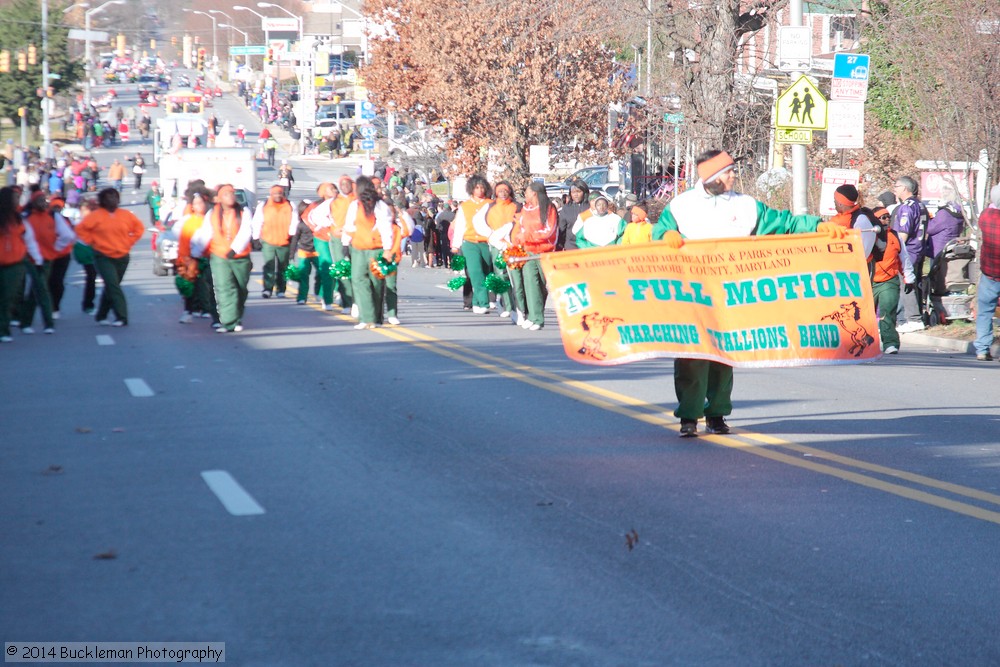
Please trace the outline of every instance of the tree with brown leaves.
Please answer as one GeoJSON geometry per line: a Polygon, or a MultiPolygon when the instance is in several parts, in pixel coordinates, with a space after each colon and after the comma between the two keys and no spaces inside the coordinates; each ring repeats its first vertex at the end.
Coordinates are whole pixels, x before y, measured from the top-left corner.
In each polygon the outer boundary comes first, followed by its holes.
{"type": "Polygon", "coordinates": [[[444,127],[448,138],[446,150],[452,173],[469,175],[491,168],[491,174],[522,184],[528,179],[528,149],[531,144],[554,144],[575,141],[607,148],[608,105],[623,101],[626,86],[603,35],[593,31],[602,25],[587,0],[565,0],[559,3],[530,0],[502,4],[492,0],[372,0],[365,5],[370,22],[382,29],[373,31],[370,41],[371,62],[364,75],[372,101],[385,110],[406,112],[415,119],[444,127]]]}

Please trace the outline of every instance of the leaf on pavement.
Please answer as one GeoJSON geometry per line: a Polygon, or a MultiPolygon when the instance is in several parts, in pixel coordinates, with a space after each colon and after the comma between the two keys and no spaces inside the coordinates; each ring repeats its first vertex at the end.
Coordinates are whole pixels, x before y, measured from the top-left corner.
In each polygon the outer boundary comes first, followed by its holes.
{"type": "Polygon", "coordinates": [[[98,560],[111,560],[117,558],[117,553],[112,549],[107,550],[107,551],[93,555],[93,559],[98,560]]]}
{"type": "Polygon", "coordinates": [[[84,433],[89,433],[93,430],[89,427],[83,426],[79,426],[75,428],[75,432],[83,434],[84,433]]]}

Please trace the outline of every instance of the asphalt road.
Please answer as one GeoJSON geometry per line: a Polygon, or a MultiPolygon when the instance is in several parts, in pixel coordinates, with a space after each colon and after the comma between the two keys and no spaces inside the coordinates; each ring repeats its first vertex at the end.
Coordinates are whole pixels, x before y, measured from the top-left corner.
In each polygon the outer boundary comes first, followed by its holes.
{"type": "Polygon", "coordinates": [[[575,365],[564,356],[555,323],[529,333],[493,317],[462,312],[459,296],[443,289],[450,272],[402,266],[400,327],[355,332],[348,317],[260,296],[256,270],[243,334],[215,335],[206,320],[179,325],[180,303],[171,279],[152,276],[148,242],[138,245],[124,283],[131,308],[129,328],[101,328],[79,311],[82,275],[74,265],[56,335],[17,336],[0,350],[0,532],[0,624],[6,641],[225,641],[228,663],[247,666],[557,666],[1000,665],[997,559],[1000,543],[999,364],[980,364],[967,355],[905,345],[900,355],[857,366],[737,371],[733,435],[678,439],[669,360],[606,368],[575,365]]]}
{"type": "MultiPolygon", "coordinates": [[[[493,316],[471,315],[443,286],[450,272],[402,266],[400,327],[358,332],[348,318],[284,300],[261,300],[255,274],[245,333],[219,336],[203,320],[184,326],[172,279],[152,276],[148,242],[137,246],[125,283],[132,311],[128,329],[100,328],[78,311],[82,274],[74,267],[56,335],[19,336],[0,350],[0,508],[1,627],[6,641],[224,641],[231,664],[254,666],[998,665],[996,557],[1000,516],[997,401],[1000,365],[976,363],[967,355],[905,344],[901,354],[861,366],[737,371],[733,436],[680,440],[676,435],[669,361],[610,368],[581,367],[565,359],[554,322],[539,332],[525,332],[493,316]]],[[[301,160],[293,199],[352,167],[301,160]]],[[[227,97],[215,107],[220,116],[257,130],[241,104],[227,97]]],[[[262,195],[273,176],[265,166],[259,174],[262,195]]],[[[98,156],[127,155],[135,143],[98,156]]]]}

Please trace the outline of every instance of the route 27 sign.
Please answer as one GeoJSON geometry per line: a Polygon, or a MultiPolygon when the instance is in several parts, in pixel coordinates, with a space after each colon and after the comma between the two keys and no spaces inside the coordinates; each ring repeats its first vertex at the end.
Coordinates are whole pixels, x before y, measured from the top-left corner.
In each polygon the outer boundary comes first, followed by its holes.
{"type": "Polygon", "coordinates": [[[818,89],[806,75],[802,75],[787,89],[778,97],[775,114],[775,127],[783,129],[818,130],[825,130],[827,126],[827,100],[818,89]]]}
{"type": "Polygon", "coordinates": [[[870,70],[870,56],[863,54],[837,53],[834,57],[833,77],[831,81],[831,99],[835,100],[864,102],[867,98],[867,94],[870,70]]]}

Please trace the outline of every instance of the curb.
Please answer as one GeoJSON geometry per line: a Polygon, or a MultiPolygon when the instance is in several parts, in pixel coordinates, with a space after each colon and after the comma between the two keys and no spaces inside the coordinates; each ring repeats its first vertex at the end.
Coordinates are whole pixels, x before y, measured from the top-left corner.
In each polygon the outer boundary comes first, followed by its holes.
{"type": "Polygon", "coordinates": [[[928,335],[917,332],[900,334],[900,338],[903,342],[939,348],[938,349],[951,351],[968,354],[975,354],[974,344],[970,341],[928,335]]]}

